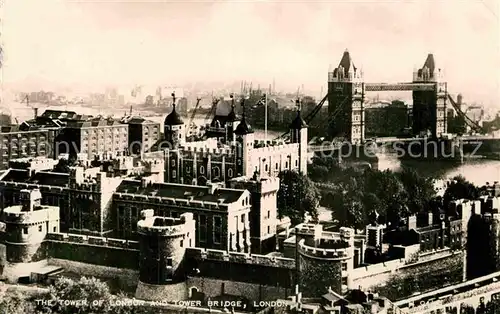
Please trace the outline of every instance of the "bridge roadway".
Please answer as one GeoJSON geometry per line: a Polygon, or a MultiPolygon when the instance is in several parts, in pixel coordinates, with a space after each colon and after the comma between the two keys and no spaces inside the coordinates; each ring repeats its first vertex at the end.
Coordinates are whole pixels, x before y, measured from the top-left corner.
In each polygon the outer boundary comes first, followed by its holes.
{"type": "Polygon", "coordinates": [[[393,303],[400,309],[402,313],[414,314],[419,313],[438,313],[441,311],[446,314],[445,309],[452,309],[456,308],[458,312],[449,311],[449,313],[460,313],[460,304],[466,304],[472,306],[476,309],[479,304],[482,297],[487,304],[493,297],[495,299],[500,297],[500,272],[496,272],[489,275],[439,289],[410,297],[393,303]]]}
{"type": "MultiPolygon", "coordinates": [[[[335,140],[333,141],[326,141],[320,144],[312,144],[308,146],[308,153],[315,152],[338,150],[344,145],[348,145],[348,142],[343,142],[339,140],[335,140]]],[[[426,140],[423,138],[409,138],[387,137],[379,137],[372,140],[368,140],[364,143],[376,143],[377,146],[396,143],[405,143],[413,141],[417,141],[426,140]]],[[[496,136],[463,136],[456,139],[462,143],[469,143],[489,141],[494,142],[500,142],[500,137],[496,136]]]]}

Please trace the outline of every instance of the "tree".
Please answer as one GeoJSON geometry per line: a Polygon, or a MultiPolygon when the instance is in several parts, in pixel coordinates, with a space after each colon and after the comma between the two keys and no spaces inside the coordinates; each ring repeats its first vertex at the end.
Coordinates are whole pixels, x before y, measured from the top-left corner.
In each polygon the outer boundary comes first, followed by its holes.
{"type": "Polygon", "coordinates": [[[102,282],[95,278],[89,278],[83,277],[76,281],[72,279],[62,277],[57,280],[54,285],[49,288],[49,293],[47,297],[50,302],[51,306],[42,306],[39,310],[45,313],[71,314],[80,313],[89,313],[93,314],[108,313],[112,313],[111,303],[113,298],[106,283],[102,282]],[[68,304],[60,303],[61,300],[74,302],[68,304]]]}
{"type": "Polygon", "coordinates": [[[408,168],[404,168],[402,172],[398,173],[398,177],[402,183],[405,190],[407,194],[407,203],[410,213],[417,213],[425,210],[431,200],[433,200],[436,196],[436,191],[434,187],[434,183],[432,178],[422,176],[417,173],[414,169],[408,168]]]}
{"type": "Polygon", "coordinates": [[[453,178],[452,181],[445,191],[443,198],[443,203],[445,208],[449,208],[448,207],[451,201],[463,199],[476,200],[480,195],[480,189],[472,183],[468,181],[462,176],[459,175],[453,178]]]}
{"type": "Polygon", "coordinates": [[[318,209],[320,194],[312,181],[307,177],[297,172],[289,170],[285,170],[279,174],[280,186],[277,197],[278,205],[278,217],[282,218],[286,216],[290,218],[292,223],[296,224],[304,221],[305,214],[310,214],[314,219],[318,219],[318,209]]]}
{"type": "Polygon", "coordinates": [[[2,291],[0,294],[0,313],[18,314],[22,314],[29,313],[27,314],[35,313],[33,304],[27,301],[25,297],[20,293],[10,293],[6,291],[2,291]]]}

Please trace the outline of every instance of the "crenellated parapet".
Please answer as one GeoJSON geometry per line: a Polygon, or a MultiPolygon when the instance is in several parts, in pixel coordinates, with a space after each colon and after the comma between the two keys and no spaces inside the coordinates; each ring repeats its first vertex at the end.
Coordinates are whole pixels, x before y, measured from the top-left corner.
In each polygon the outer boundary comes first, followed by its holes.
{"type": "Polygon", "coordinates": [[[215,250],[199,248],[190,248],[186,250],[186,256],[191,259],[194,259],[198,261],[224,261],[232,263],[245,264],[289,269],[295,269],[295,260],[293,259],[280,257],[261,255],[248,253],[230,252],[219,250],[215,250]]]}
{"type": "Polygon", "coordinates": [[[120,239],[116,239],[103,237],[99,237],[76,234],[62,233],[48,233],[44,241],[49,242],[53,241],[86,245],[93,245],[103,247],[126,248],[136,250],[138,250],[139,246],[137,241],[133,241],[120,239]]]}
{"type": "Polygon", "coordinates": [[[309,243],[303,238],[298,244],[299,253],[311,258],[330,259],[333,261],[336,260],[343,260],[348,259],[353,257],[353,251],[350,246],[346,246],[345,242],[339,241],[332,241],[326,245],[314,246],[314,244],[309,243]]]}

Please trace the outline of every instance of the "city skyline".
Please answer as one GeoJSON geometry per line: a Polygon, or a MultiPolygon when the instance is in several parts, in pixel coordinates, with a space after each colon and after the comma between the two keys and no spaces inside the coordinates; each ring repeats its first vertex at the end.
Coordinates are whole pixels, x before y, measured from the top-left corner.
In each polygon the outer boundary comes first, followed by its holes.
{"type": "Polygon", "coordinates": [[[127,86],[135,84],[180,84],[208,81],[237,81],[272,82],[274,78],[280,89],[292,90],[303,84],[307,90],[319,90],[326,85],[328,67],[337,65],[344,50],[349,49],[356,65],[363,68],[366,82],[393,82],[410,81],[415,67],[421,67],[428,53],[434,53],[438,68],[443,68],[451,93],[464,93],[467,99],[483,103],[487,106],[497,105],[500,94],[499,79],[494,70],[500,66],[499,55],[498,3],[491,1],[456,2],[447,1],[418,3],[356,2],[307,3],[289,2],[246,3],[240,2],[139,3],[129,2],[89,2],[19,1],[4,3],[3,40],[5,51],[3,78],[5,86],[21,86],[32,85],[36,88],[79,86],[92,89],[106,85],[127,86]],[[25,10],[28,2],[31,10],[25,10]]]}

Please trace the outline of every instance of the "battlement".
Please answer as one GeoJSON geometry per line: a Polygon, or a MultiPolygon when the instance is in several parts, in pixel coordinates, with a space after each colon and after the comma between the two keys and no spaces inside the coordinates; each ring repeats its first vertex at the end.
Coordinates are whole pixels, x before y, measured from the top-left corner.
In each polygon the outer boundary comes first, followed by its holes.
{"type": "Polygon", "coordinates": [[[184,153],[199,153],[205,155],[215,155],[221,156],[223,155],[228,156],[234,153],[232,148],[228,146],[222,147],[204,147],[190,146],[186,146],[188,147],[184,147],[184,153]]]}
{"type": "Polygon", "coordinates": [[[325,259],[347,259],[353,257],[353,253],[350,246],[344,243],[340,242],[332,242],[327,245],[324,241],[320,247],[307,245],[305,239],[301,239],[298,244],[298,251],[302,254],[311,257],[315,257],[325,259]],[[344,248],[335,248],[337,247],[341,247],[344,246],[344,248]],[[332,247],[334,248],[327,248],[332,247]]]}
{"type": "Polygon", "coordinates": [[[271,192],[279,190],[280,182],[279,178],[275,177],[269,177],[253,179],[253,178],[242,177],[238,177],[229,181],[229,185],[233,188],[238,189],[246,189],[253,193],[264,193],[271,192]]]}
{"type": "Polygon", "coordinates": [[[55,206],[39,206],[30,211],[23,210],[23,206],[12,206],[4,209],[4,221],[7,223],[26,224],[26,225],[55,220],[59,220],[59,207],[55,206]]]}
{"type": "Polygon", "coordinates": [[[299,148],[299,144],[297,143],[284,143],[273,146],[266,146],[255,148],[253,150],[257,156],[265,156],[272,155],[277,153],[284,154],[288,154],[297,153],[299,148]]]}
{"type": "Polygon", "coordinates": [[[187,233],[189,228],[191,224],[194,224],[193,215],[192,213],[186,213],[182,214],[180,218],[163,217],[157,216],[153,216],[151,210],[146,210],[141,213],[143,215],[143,219],[139,221],[137,225],[139,233],[148,234],[156,234],[166,236],[172,236],[179,235],[187,233]]]}
{"type": "Polygon", "coordinates": [[[134,194],[132,190],[130,193],[119,192],[115,192],[114,196],[119,199],[133,201],[145,201],[149,203],[166,204],[176,206],[189,206],[196,207],[201,209],[205,208],[211,210],[220,210],[227,207],[228,204],[219,203],[211,201],[202,201],[198,200],[184,199],[152,195],[138,194],[134,194]]]}
{"type": "Polygon", "coordinates": [[[58,186],[46,185],[30,183],[11,181],[0,181],[0,186],[13,186],[17,188],[15,189],[38,189],[42,191],[50,191],[59,192],[59,193],[66,189],[65,188],[65,187],[58,186]]]}
{"type": "Polygon", "coordinates": [[[68,243],[83,244],[93,245],[106,247],[123,248],[138,250],[139,246],[137,241],[124,240],[120,239],[116,239],[101,237],[97,237],[84,235],[63,233],[47,233],[45,240],[50,242],[51,241],[64,242],[68,243]]]}
{"type": "Polygon", "coordinates": [[[256,265],[280,268],[295,269],[295,259],[261,255],[246,253],[230,252],[219,250],[215,250],[199,248],[186,248],[186,254],[189,258],[193,258],[201,261],[205,260],[224,261],[235,263],[256,265]]]}

